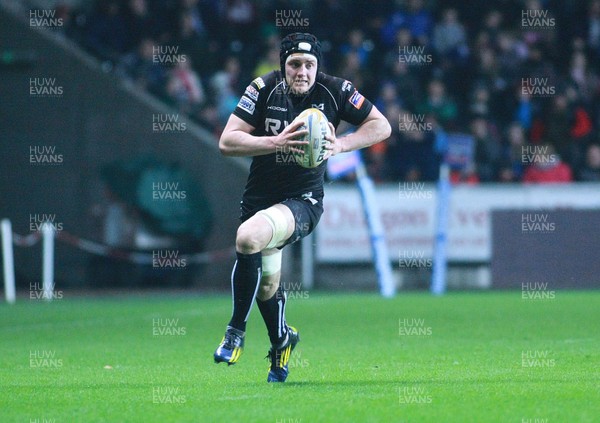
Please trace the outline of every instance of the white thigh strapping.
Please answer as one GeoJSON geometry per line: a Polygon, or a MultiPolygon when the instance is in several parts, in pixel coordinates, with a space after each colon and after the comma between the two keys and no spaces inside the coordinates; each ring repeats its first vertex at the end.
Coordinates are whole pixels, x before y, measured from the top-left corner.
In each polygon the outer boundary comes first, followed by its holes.
{"type": "Polygon", "coordinates": [[[278,246],[280,242],[285,241],[287,232],[288,223],[286,217],[283,212],[278,209],[272,206],[271,208],[257,212],[256,214],[265,217],[272,229],[273,234],[271,240],[266,248],[270,249],[278,246]]]}

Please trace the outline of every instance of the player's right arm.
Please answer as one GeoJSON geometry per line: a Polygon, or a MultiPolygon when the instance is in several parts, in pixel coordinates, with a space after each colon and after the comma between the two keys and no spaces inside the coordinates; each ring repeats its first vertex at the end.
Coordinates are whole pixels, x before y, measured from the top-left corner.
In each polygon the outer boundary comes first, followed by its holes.
{"type": "Polygon", "coordinates": [[[226,156],[255,156],[268,154],[276,152],[278,147],[284,147],[289,148],[289,151],[302,153],[301,146],[309,143],[306,141],[297,141],[296,139],[307,134],[308,130],[297,130],[302,124],[302,122],[293,123],[287,126],[282,132],[277,135],[256,136],[252,134],[255,128],[244,120],[233,114],[232,113],[224,129],[219,141],[219,148],[222,154],[226,156]]]}
{"type": "Polygon", "coordinates": [[[267,99],[277,80],[276,72],[272,72],[264,76],[254,79],[246,88],[235,109],[230,117],[220,138],[219,145],[220,151],[227,156],[253,156],[264,155],[276,152],[278,148],[286,146],[286,151],[303,152],[295,149],[309,142],[293,140],[308,133],[307,131],[297,131],[301,123],[289,125],[281,132],[265,130],[261,130],[267,118],[267,99]]]}

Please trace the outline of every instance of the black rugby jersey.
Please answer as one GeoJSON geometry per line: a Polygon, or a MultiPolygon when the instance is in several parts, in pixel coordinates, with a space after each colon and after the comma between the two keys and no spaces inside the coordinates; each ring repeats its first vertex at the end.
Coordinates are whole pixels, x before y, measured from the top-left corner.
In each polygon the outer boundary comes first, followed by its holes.
{"type": "MultiPolygon", "coordinates": [[[[372,104],[356,90],[351,82],[319,72],[314,85],[307,95],[297,96],[290,93],[287,85],[280,71],[276,70],[253,80],[246,89],[233,113],[256,129],[251,134],[256,136],[277,135],[304,110],[312,107],[320,109],[336,129],[342,119],[354,125],[359,125],[366,119],[372,108],[372,104]]],[[[264,208],[289,198],[310,197],[321,202],[323,195],[323,185],[326,162],[321,163],[318,167],[311,169],[304,168],[295,163],[292,156],[285,153],[285,147],[283,151],[253,157],[249,175],[242,202],[252,209],[264,208]]]]}

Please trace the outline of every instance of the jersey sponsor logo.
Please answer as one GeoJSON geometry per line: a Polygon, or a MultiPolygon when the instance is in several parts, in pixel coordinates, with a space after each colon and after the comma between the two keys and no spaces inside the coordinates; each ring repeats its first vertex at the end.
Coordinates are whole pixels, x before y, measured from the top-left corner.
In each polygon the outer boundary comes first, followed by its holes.
{"type": "Polygon", "coordinates": [[[248,85],[250,86],[246,87],[244,94],[245,95],[254,100],[258,100],[258,97],[259,93],[252,85],[248,85]]]}
{"type": "Polygon", "coordinates": [[[242,96],[237,106],[238,107],[243,110],[252,115],[254,112],[255,108],[255,104],[252,100],[245,96],[242,96]]]}
{"type": "Polygon", "coordinates": [[[252,81],[258,88],[259,90],[263,88],[266,85],[261,77],[258,77],[252,81]]]}
{"type": "Polygon", "coordinates": [[[312,104],[311,106],[312,108],[316,108],[323,111],[324,109],[324,103],[319,103],[321,104],[312,104]]]}
{"type": "Polygon", "coordinates": [[[270,105],[272,106],[268,106],[267,109],[272,110],[280,111],[285,112],[289,111],[288,110],[287,108],[279,107],[280,106],[276,106],[270,105]]]}
{"type": "Polygon", "coordinates": [[[356,89],[350,98],[349,97],[349,101],[356,109],[360,109],[364,101],[364,98],[356,89]]]}
{"type": "Polygon", "coordinates": [[[345,80],[342,85],[341,91],[350,91],[352,85],[350,81],[346,80],[345,80]]]}
{"type": "MultiPolygon", "coordinates": [[[[266,133],[270,133],[274,135],[278,135],[280,130],[281,128],[282,130],[282,121],[281,121],[277,119],[270,118],[266,118],[265,121],[265,131],[266,133]]],[[[287,121],[283,121],[283,128],[287,127],[288,126],[288,122],[287,121]]]]}

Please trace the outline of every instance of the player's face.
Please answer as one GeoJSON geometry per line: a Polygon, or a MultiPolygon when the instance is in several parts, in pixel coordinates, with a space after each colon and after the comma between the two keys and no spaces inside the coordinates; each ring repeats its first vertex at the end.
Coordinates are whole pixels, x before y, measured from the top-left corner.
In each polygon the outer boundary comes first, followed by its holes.
{"type": "Polygon", "coordinates": [[[286,81],[293,93],[298,94],[303,94],[309,91],[314,84],[316,79],[317,67],[317,62],[314,56],[306,55],[292,55],[286,62],[285,68],[286,76],[286,81]]]}

